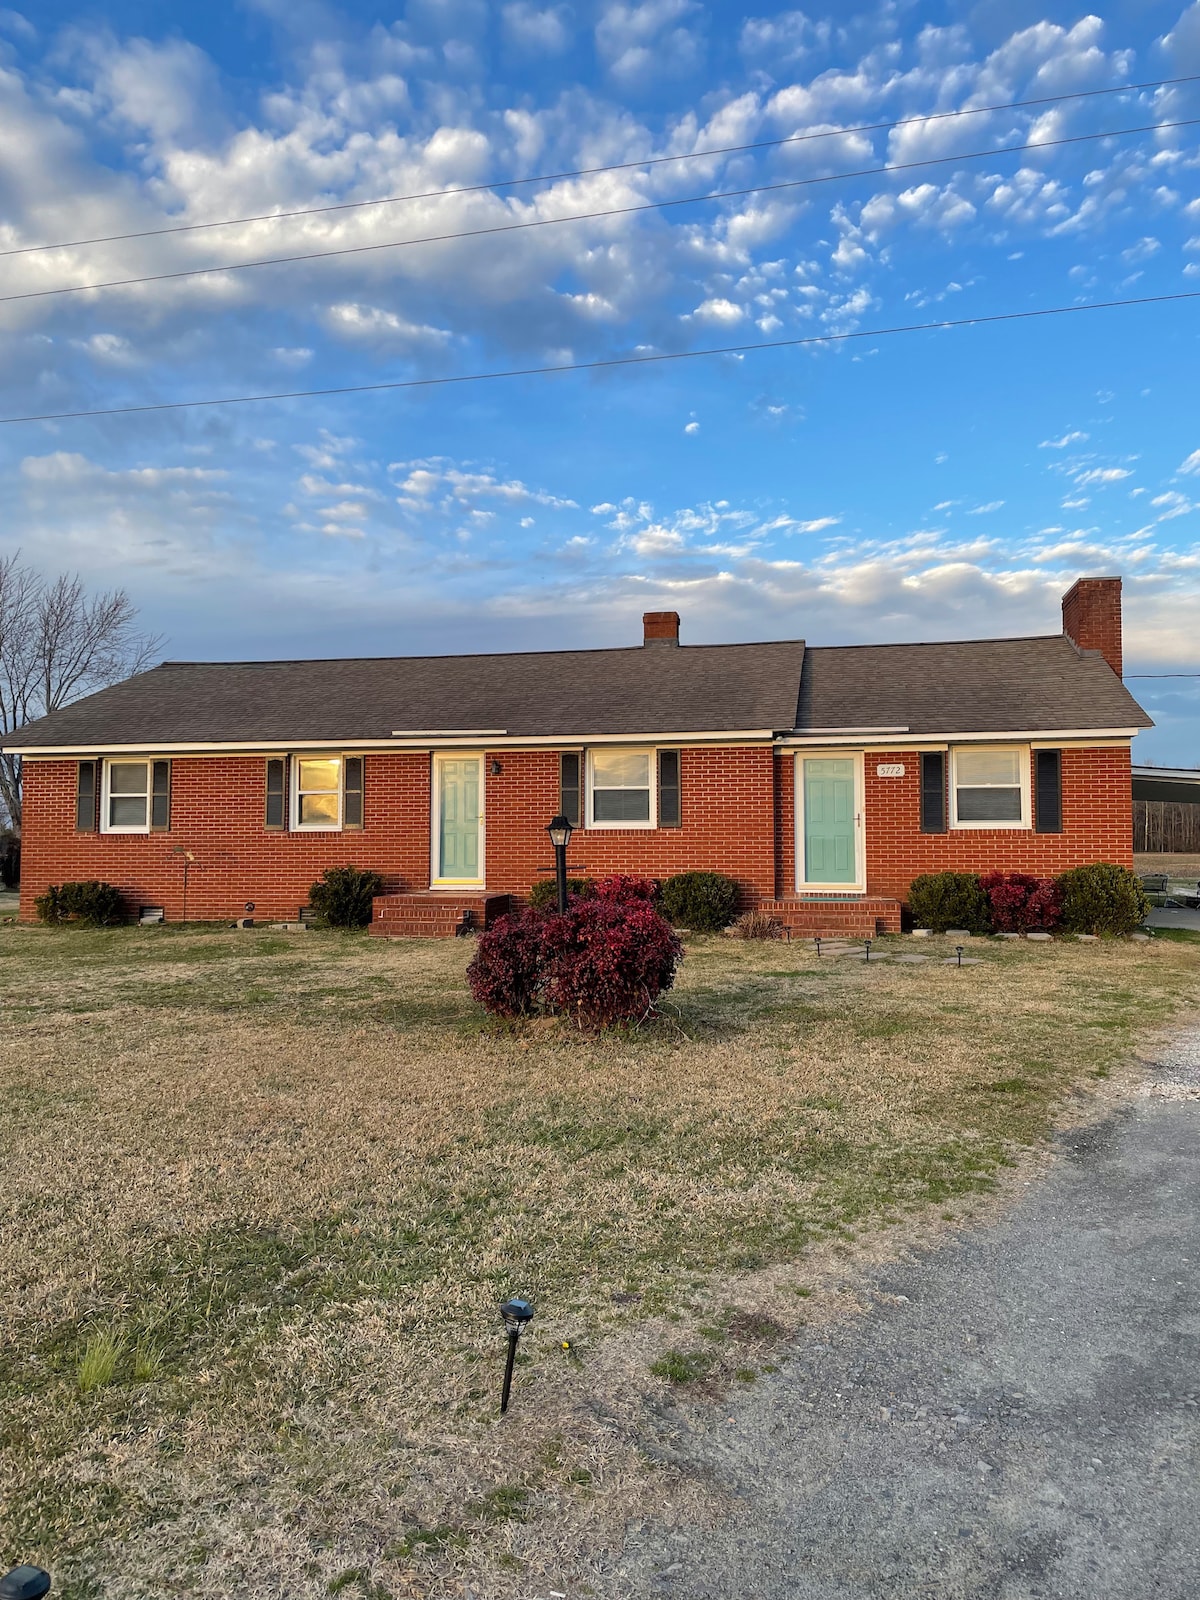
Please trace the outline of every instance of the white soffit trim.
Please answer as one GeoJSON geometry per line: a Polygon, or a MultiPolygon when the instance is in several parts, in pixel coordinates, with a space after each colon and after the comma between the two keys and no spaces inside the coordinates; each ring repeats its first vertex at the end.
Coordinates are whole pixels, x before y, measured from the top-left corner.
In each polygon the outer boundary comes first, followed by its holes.
{"type": "MultiPolygon", "coordinates": [[[[895,737],[895,747],[911,745],[938,745],[970,743],[990,744],[1020,742],[1052,747],[1065,742],[1098,743],[1117,741],[1126,742],[1141,730],[1134,728],[1111,729],[1067,730],[1000,730],[985,732],[912,733],[900,734],[895,737]]],[[[811,743],[825,745],[861,745],[864,734],[846,734],[822,735],[819,740],[815,736],[790,734],[782,736],[778,743],[789,748],[804,748],[811,743]]]]}

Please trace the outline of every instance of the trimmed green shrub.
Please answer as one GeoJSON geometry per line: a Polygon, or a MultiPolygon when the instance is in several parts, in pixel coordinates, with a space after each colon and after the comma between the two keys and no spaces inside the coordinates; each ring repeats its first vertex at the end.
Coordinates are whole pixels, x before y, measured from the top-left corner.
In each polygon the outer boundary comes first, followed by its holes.
{"type": "Polygon", "coordinates": [[[112,885],[95,880],[49,887],[34,903],[39,919],[47,925],[58,926],[69,924],[84,927],[104,927],[122,925],[128,918],[122,894],[112,885]]]}
{"type": "Polygon", "coordinates": [[[372,900],[385,889],[380,874],[349,865],[327,869],[321,880],[311,886],[309,901],[312,910],[325,926],[337,928],[361,928],[369,925],[372,917],[372,900]]]}
{"type": "Polygon", "coordinates": [[[985,933],[991,928],[988,898],[978,874],[946,871],[921,875],[914,879],[909,890],[908,901],[914,924],[941,934],[948,929],[963,929],[972,933],[985,933]]]}
{"type": "Polygon", "coordinates": [[[738,886],[734,879],[715,872],[693,871],[678,874],[667,879],[662,886],[661,905],[663,913],[673,925],[683,927],[699,933],[718,932],[732,922],[736,909],[738,886]]]}
{"type": "Polygon", "coordinates": [[[1098,863],[1070,869],[1057,879],[1062,892],[1062,926],[1065,931],[1080,933],[1123,935],[1132,932],[1143,923],[1149,910],[1149,902],[1138,878],[1127,868],[1109,863],[1098,863]]]}
{"type": "MultiPolygon", "coordinates": [[[[557,910],[557,881],[555,877],[549,876],[540,880],[532,886],[528,898],[528,903],[532,909],[540,911],[557,910]]],[[[568,878],[567,883],[568,898],[590,898],[594,893],[594,884],[590,878],[568,878]]]]}

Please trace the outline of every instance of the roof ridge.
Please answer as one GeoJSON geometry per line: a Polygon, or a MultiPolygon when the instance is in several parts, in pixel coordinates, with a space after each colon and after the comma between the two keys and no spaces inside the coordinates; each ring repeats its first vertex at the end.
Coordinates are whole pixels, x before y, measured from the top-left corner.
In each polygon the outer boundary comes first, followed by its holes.
{"type": "Polygon", "coordinates": [[[959,645],[974,644],[988,646],[1006,643],[1023,643],[1061,641],[1072,643],[1063,633],[1047,635],[1027,635],[941,640],[899,641],[830,645],[806,645],[806,650],[811,653],[853,649],[869,650],[906,648],[911,649],[935,648],[947,645],[959,645]]]}
{"type": "MultiPolygon", "coordinates": [[[[476,660],[513,659],[570,655],[641,655],[646,648],[642,643],[628,646],[567,648],[553,650],[446,653],[423,655],[309,657],[205,661],[183,660],[164,660],[150,671],[190,667],[256,667],[347,664],[379,664],[389,662],[424,662],[476,660]]],[[[699,651],[738,650],[790,646],[807,649],[806,640],[784,639],[678,645],[679,651],[699,651]]]]}

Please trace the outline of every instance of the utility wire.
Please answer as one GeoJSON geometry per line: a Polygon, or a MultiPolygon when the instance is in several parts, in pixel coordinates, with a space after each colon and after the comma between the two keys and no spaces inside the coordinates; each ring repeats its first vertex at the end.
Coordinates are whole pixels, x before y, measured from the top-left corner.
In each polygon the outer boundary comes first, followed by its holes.
{"type": "Polygon", "coordinates": [[[53,243],[22,246],[0,250],[0,258],[19,255],[236,226],[387,205],[546,183],[719,156],[753,152],[817,140],[884,131],[959,117],[981,115],[1158,88],[1170,87],[1200,81],[1200,75],[1187,76],[978,107],[943,111],[886,122],[800,134],[756,142],[646,158],[640,160],[422,192],[302,208],[53,243]]]}
{"type": "Polygon", "coordinates": [[[187,410],[266,402],[429,388],[575,372],[604,370],[768,350],[830,344],[904,334],[1022,321],[1112,309],[1198,300],[1199,290],[1077,305],[1051,307],[857,331],[749,343],[687,351],[640,354],[526,368],[271,393],[100,408],[52,413],[0,417],[0,425],[187,410]]]}
{"type": "Polygon", "coordinates": [[[591,212],[508,223],[414,238],[343,247],[127,278],[0,295],[0,303],[32,300],[229,273],[528,230],[590,220],[599,220],[759,194],[787,191],[872,176],[884,176],[921,169],[1145,133],[1198,125],[1200,117],[1098,132],[826,175],[790,180],[658,201],[649,201],[591,212]]]}
{"type": "Polygon", "coordinates": [[[1169,679],[1191,679],[1200,678],[1200,673],[1179,673],[1147,674],[1125,673],[1125,677],[1143,680],[1154,679],[1160,680],[1169,679]]]}

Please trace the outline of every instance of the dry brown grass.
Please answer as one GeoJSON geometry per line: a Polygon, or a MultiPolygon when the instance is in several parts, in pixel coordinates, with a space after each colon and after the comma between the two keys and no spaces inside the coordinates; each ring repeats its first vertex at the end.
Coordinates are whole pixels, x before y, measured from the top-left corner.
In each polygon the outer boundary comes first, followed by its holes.
{"type": "Polygon", "coordinates": [[[1165,873],[1173,880],[1200,882],[1200,855],[1171,853],[1137,855],[1134,859],[1134,869],[1138,874],[1165,873]]]}
{"type": "Polygon", "coordinates": [[[1128,1059],[1136,1037],[1200,998],[1200,947],[1184,942],[971,946],[984,964],[964,969],[821,959],[799,945],[693,940],[665,1019],[650,1029],[595,1041],[551,1022],[496,1029],[473,1009],[462,979],[470,945],[165,929],[89,933],[1,928],[0,1236],[0,1550],[56,1568],[59,1596],[370,1596],[460,1592],[463,1572],[497,1595],[513,1576],[586,1571],[586,1548],[614,1540],[636,1495],[695,1495],[642,1449],[672,1401],[672,1353],[691,1362],[702,1392],[750,1378],[779,1338],[842,1302],[829,1278],[856,1233],[878,1239],[973,1202],[1017,1151],[1038,1143],[1061,1097],[1128,1059]],[[516,1290],[537,1303],[509,1421],[494,1417],[502,1349],[495,1304],[516,1290]]]}

